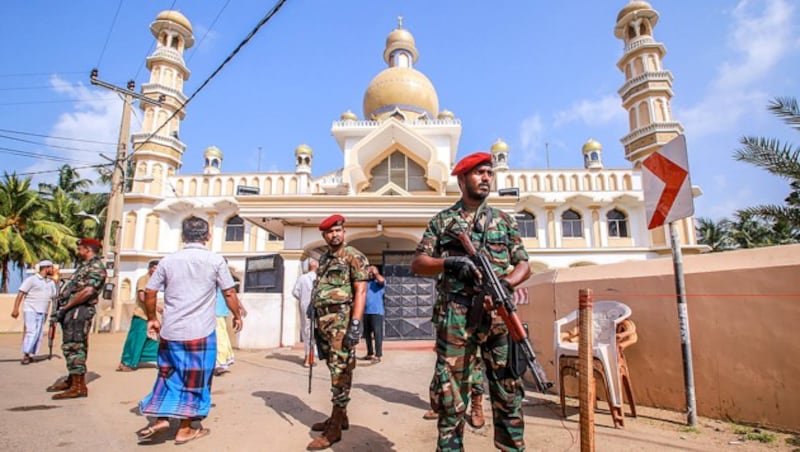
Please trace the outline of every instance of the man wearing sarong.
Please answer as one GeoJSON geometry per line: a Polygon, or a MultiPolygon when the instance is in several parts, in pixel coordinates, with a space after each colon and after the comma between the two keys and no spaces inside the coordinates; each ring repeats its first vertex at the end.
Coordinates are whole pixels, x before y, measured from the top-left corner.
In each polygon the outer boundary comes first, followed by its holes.
{"type": "Polygon", "coordinates": [[[139,278],[136,287],[136,302],[131,323],[122,352],[120,363],[116,370],[122,372],[127,372],[135,370],[141,362],[154,362],[157,360],[158,342],[147,337],[147,319],[144,300],[146,284],[158,266],[158,260],[151,260],[148,264],[148,269],[146,274],[139,278]]]}
{"type": "Polygon", "coordinates": [[[98,302],[98,297],[106,278],[106,267],[99,255],[102,244],[98,239],[84,238],[78,242],[77,253],[80,263],[71,277],[63,286],[57,298],[58,308],[56,312],[56,320],[62,325],[62,350],[68,373],[67,378],[57,382],[47,388],[48,392],[64,391],[52,396],[53,400],[87,397],[88,391],[85,378],[88,353],[88,337],[93,318],[96,312],[95,306],[98,302]]]}
{"type": "Polygon", "coordinates": [[[199,426],[192,428],[192,422],[207,418],[211,405],[211,384],[216,358],[216,327],[215,304],[217,289],[222,290],[227,305],[233,315],[233,326],[236,333],[242,329],[243,321],[234,281],[223,257],[208,250],[204,244],[210,239],[209,226],[206,220],[192,216],[182,221],[182,237],[185,244],[184,248],[162,259],[146,287],[145,294],[148,334],[152,339],[160,335],[158,358],[158,374],[152,390],[138,405],[142,415],[156,418],[147,427],[137,432],[139,442],[148,441],[155,435],[168,430],[170,418],[179,419],[179,428],[175,437],[175,444],[183,444],[208,435],[210,430],[199,426]],[[163,322],[156,318],[157,292],[164,290],[163,322]]]}
{"type": "Polygon", "coordinates": [[[21,304],[25,326],[22,347],[23,357],[21,361],[22,366],[33,362],[33,358],[39,351],[44,325],[49,307],[57,292],[56,284],[50,279],[54,271],[53,263],[48,260],[42,260],[39,264],[38,273],[26,278],[20,286],[11,315],[14,319],[18,318],[21,304]]]}
{"type": "Polygon", "coordinates": [[[307,316],[314,284],[317,276],[318,263],[314,258],[309,258],[307,263],[308,267],[307,272],[302,275],[297,279],[292,292],[293,296],[299,300],[301,331],[301,338],[304,344],[305,357],[303,366],[307,367],[311,365],[315,362],[311,353],[316,353],[316,351],[311,349],[311,329],[310,320],[307,316]]]}
{"type": "Polygon", "coordinates": [[[345,242],[344,216],[335,214],[322,221],[319,227],[328,248],[319,261],[319,267],[316,285],[312,298],[317,321],[316,331],[320,356],[326,360],[331,375],[332,415],[324,421],[312,424],[312,430],[323,432],[307,446],[307,450],[318,450],[325,449],[341,439],[342,431],[349,428],[349,421],[346,413],[352,381],[352,374],[355,367],[355,348],[359,341],[363,332],[362,319],[365,307],[368,273],[368,262],[366,257],[359,251],[345,242]]]}

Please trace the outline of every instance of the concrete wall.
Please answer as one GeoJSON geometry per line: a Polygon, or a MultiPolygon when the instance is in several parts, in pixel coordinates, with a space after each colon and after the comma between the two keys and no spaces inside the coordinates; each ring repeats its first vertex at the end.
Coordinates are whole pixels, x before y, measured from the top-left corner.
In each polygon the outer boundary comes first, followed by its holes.
{"type": "MultiPolygon", "coordinates": [[[[800,329],[800,244],[684,257],[684,269],[692,346],[697,406],[699,415],[796,431],[800,431],[800,329]]],[[[594,300],[617,300],[628,304],[633,310],[632,319],[637,327],[639,342],[626,350],[637,404],[685,411],[683,369],[672,260],[666,258],[654,260],[565,269],[535,275],[524,284],[529,287],[530,305],[520,306],[520,316],[531,325],[535,351],[550,377],[554,379],[553,352],[553,321],[578,308],[578,291],[582,288],[593,289],[594,300]]]]}

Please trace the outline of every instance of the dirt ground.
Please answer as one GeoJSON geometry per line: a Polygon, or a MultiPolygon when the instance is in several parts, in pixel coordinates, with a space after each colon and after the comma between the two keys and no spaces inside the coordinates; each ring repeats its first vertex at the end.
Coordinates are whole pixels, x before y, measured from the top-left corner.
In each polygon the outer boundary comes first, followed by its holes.
{"type": "MultiPolygon", "coordinates": [[[[43,356],[30,366],[19,365],[21,334],[0,334],[0,370],[3,376],[0,401],[4,421],[0,424],[0,450],[13,451],[58,450],[62,451],[105,450],[118,451],[172,449],[176,426],[149,445],[137,445],[134,431],[146,425],[146,419],[137,413],[137,402],[151,389],[156,372],[152,366],[128,373],[115,372],[125,334],[100,334],[91,336],[89,362],[89,398],[54,402],[43,389],[66,372],[57,341],[57,355],[50,361],[43,356]]],[[[238,352],[231,372],[213,380],[213,409],[202,425],[211,429],[211,435],[183,446],[183,450],[210,451],[301,451],[311,439],[310,424],[324,419],[330,411],[328,370],[323,366],[315,367],[312,394],[307,393],[308,370],[302,367],[301,348],[238,352]]],[[[359,365],[355,372],[351,403],[348,410],[351,427],[332,451],[435,451],[436,422],[421,419],[428,406],[427,390],[434,359],[430,343],[386,343],[383,362],[375,365],[359,365]]],[[[763,444],[754,439],[771,434],[701,417],[698,429],[686,429],[682,414],[640,407],[637,419],[626,417],[625,429],[613,429],[608,413],[600,409],[596,416],[596,451],[700,451],[723,450],[750,451],[788,451],[800,449],[787,443],[800,437],[775,432],[772,442],[763,444]]],[[[541,396],[529,391],[525,403],[527,449],[534,451],[580,451],[577,402],[569,399],[568,418],[561,419],[557,396],[541,396]]],[[[488,400],[484,405],[488,425],[478,431],[467,427],[464,446],[468,450],[493,450],[491,417],[488,400]]],[[[357,356],[365,354],[361,345],[357,356]]]]}

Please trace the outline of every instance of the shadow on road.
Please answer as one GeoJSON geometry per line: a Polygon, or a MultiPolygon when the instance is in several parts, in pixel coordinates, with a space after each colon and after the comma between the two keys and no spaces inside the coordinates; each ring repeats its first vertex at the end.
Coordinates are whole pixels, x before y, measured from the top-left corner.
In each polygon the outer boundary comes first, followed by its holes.
{"type": "MultiPolygon", "coordinates": [[[[294,420],[298,421],[309,429],[309,440],[318,434],[310,431],[310,426],[314,423],[324,421],[328,415],[309,407],[306,403],[296,396],[284,393],[271,391],[256,391],[251,395],[263,399],[266,406],[272,409],[288,424],[294,426],[294,420]]],[[[368,428],[355,424],[351,418],[349,430],[343,431],[342,440],[331,447],[332,450],[365,451],[395,451],[394,443],[382,435],[368,428]]]]}
{"type": "Polygon", "coordinates": [[[289,354],[273,353],[265,356],[266,360],[274,359],[288,362],[296,364],[299,366],[303,366],[304,358],[300,356],[289,354]]]}
{"type": "Polygon", "coordinates": [[[378,385],[357,383],[353,385],[353,388],[361,389],[380,399],[391,403],[402,404],[425,411],[430,410],[430,403],[420,398],[418,394],[393,388],[378,385]]]}

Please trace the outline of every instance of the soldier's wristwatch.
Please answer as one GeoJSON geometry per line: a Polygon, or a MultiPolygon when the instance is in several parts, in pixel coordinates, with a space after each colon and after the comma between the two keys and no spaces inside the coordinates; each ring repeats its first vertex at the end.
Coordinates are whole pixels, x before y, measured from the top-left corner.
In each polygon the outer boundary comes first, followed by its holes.
{"type": "Polygon", "coordinates": [[[357,326],[362,322],[358,319],[351,319],[351,324],[355,326],[357,326]]]}

